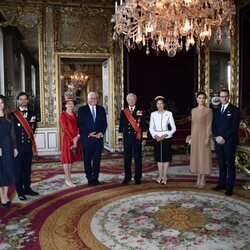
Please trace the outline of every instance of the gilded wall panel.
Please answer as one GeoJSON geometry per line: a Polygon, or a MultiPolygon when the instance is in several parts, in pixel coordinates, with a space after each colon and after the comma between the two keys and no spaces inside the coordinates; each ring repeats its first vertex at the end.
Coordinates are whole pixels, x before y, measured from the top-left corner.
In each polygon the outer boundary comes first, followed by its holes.
{"type": "Polygon", "coordinates": [[[56,116],[57,118],[56,109],[56,105],[57,97],[56,99],[55,68],[54,45],[54,36],[53,13],[53,9],[50,7],[46,7],[45,18],[46,21],[44,29],[45,30],[44,55],[44,75],[45,97],[45,124],[52,125],[56,124],[56,116]]]}
{"type": "Polygon", "coordinates": [[[114,50],[114,70],[115,74],[114,79],[114,94],[115,100],[114,104],[115,108],[115,112],[114,116],[116,121],[116,124],[119,119],[120,110],[122,109],[124,104],[123,101],[124,97],[123,95],[124,85],[123,78],[124,74],[123,69],[123,44],[121,43],[115,43],[114,50]]]}
{"type": "Polygon", "coordinates": [[[58,52],[72,52],[95,53],[109,53],[112,49],[112,25],[110,21],[112,14],[112,8],[105,8],[107,9],[89,7],[88,9],[85,5],[81,8],[55,8],[55,15],[55,50],[58,52]]]}

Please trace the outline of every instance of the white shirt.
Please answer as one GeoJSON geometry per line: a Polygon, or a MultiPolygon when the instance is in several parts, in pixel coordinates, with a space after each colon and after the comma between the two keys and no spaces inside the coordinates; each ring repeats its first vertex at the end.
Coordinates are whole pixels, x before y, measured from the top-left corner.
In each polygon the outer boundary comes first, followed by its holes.
{"type": "Polygon", "coordinates": [[[222,104],[221,107],[221,112],[222,110],[223,109],[223,113],[225,111],[229,104],[229,102],[225,104],[222,104]],[[222,108],[224,107],[224,109],[222,108]]]}
{"type": "Polygon", "coordinates": [[[159,111],[152,112],[150,118],[149,131],[153,138],[155,138],[156,135],[160,136],[168,134],[167,135],[170,137],[172,137],[176,130],[176,128],[172,113],[172,112],[166,110],[162,113],[157,112],[159,111]],[[168,127],[169,124],[171,127],[171,129],[169,128],[168,127]]]}
{"type": "Polygon", "coordinates": [[[93,107],[94,107],[94,110],[96,116],[96,106],[91,106],[91,105],[88,104],[91,112],[92,114],[93,107]]]}
{"type": "Polygon", "coordinates": [[[26,107],[24,108],[20,106],[19,109],[21,111],[28,111],[28,108],[26,107]]]}

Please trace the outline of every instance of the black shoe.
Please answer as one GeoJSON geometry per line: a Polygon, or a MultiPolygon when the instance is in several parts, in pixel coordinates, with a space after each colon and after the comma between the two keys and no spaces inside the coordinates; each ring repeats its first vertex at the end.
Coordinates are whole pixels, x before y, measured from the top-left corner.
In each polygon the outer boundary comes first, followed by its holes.
{"type": "Polygon", "coordinates": [[[93,186],[99,185],[100,183],[98,179],[93,179],[93,186]]]}
{"type": "Polygon", "coordinates": [[[26,197],[25,195],[20,195],[18,196],[19,200],[23,201],[28,199],[26,197]]]}
{"type": "Polygon", "coordinates": [[[130,184],[130,180],[128,180],[124,179],[122,182],[122,184],[130,184]]]}
{"type": "Polygon", "coordinates": [[[11,203],[9,200],[8,202],[4,203],[1,202],[1,205],[5,208],[6,208],[10,207],[11,203]]]}
{"type": "Polygon", "coordinates": [[[233,191],[231,190],[226,190],[225,195],[227,196],[231,196],[233,193],[233,191]]]}
{"type": "Polygon", "coordinates": [[[216,186],[211,188],[211,190],[215,191],[219,191],[225,189],[225,186],[218,185],[216,186]]]}
{"type": "Polygon", "coordinates": [[[88,180],[88,186],[93,186],[93,181],[95,180],[88,180]]]}
{"type": "Polygon", "coordinates": [[[39,193],[34,191],[30,189],[29,191],[25,191],[24,194],[26,195],[35,196],[39,195],[39,193]]]}
{"type": "Polygon", "coordinates": [[[136,180],[135,183],[136,185],[140,185],[142,183],[141,180],[136,180]]]}

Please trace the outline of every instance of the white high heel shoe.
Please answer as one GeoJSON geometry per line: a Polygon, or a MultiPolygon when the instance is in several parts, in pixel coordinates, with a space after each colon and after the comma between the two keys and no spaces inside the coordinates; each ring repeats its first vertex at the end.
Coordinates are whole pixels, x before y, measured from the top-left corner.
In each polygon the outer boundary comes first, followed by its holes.
{"type": "Polygon", "coordinates": [[[76,187],[76,186],[73,182],[69,182],[66,180],[65,179],[65,184],[70,187],[76,187]]]}

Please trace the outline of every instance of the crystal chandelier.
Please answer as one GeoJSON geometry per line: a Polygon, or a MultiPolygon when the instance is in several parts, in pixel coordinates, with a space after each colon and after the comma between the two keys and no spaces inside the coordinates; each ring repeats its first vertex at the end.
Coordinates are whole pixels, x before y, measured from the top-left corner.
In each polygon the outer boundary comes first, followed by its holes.
{"type": "Polygon", "coordinates": [[[67,97],[75,97],[77,91],[82,89],[85,85],[87,85],[89,80],[89,76],[84,74],[84,73],[79,70],[76,70],[73,75],[70,76],[70,80],[67,85],[67,91],[63,94],[67,97]]]}
{"type": "Polygon", "coordinates": [[[235,6],[232,0],[144,0],[128,0],[124,1],[120,0],[120,6],[115,1],[115,12],[111,21],[115,23],[114,30],[115,30],[114,37],[116,40],[118,34],[122,39],[129,51],[137,46],[139,47],[146,46],[146,54],[150,54],[149,46],[156,50],[157,54],[161,51],[166,51],[170,57],[174,57],[178,51],[182,50],[184,45],[187,51],[191,46],[195,45],[198,52],[201,45],[205,45],[210,39],[213,31],[216,40],[219,44],[222,39],[222,28],[226,26],[233,34],[233,17],[235,14],[235,6]]]}

